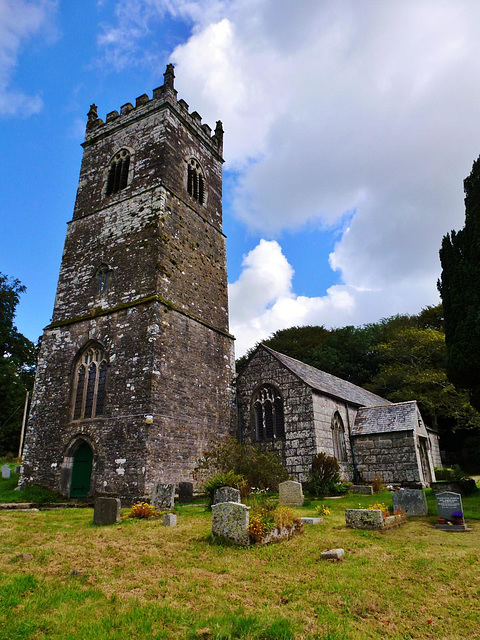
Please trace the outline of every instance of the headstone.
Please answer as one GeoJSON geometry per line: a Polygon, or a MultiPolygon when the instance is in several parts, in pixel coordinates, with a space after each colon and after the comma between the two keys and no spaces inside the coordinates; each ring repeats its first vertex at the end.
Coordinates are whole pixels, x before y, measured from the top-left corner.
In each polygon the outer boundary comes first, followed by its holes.
{"type": "Polygon", "coordinates": [[[17,475],[19,475],[21,470],[21,465],[16,465],[14,469],[14,473],[17,475]]]}
{"type": "Polygon", "coordinates": [[[225,502],[212,505],[212,536],[220,536],[238,544],[245,546],[249,546],[249,535],[247,530],[249,522],[249,507],[237,502],[225,502]]]}
{"type": "Polygon", "coordinates": [[[7,465],[3,465],[1,468],[2,478],[7,479],[11,477],[11,471],[9,466],[7,465]]]}
{"type": "Polygon", "coordinates": [[[155,506],[158,510],[172,510],[174,506],[175,484],[165,484],[160,482],[155,485],[152,495],[151,504],[155,506]]]}
{"type": "Polygon", "coordinates": [[[384,519],[382,511],[378,509],[373,510],[367,509],[346,509],[345,512],[346,523],[347,527],[359,529],[383,529],[384,519]]]}
{"type": "Polygon", "coordinates": [[[392,493],[393,510],[400,509],[405,512],[409,516],[426,516],[428,513],[428,509],[425,494],[422,490],[412,489],[402,489],[392,493]]]}
{"type": "Polygon", "coordinates": [[[322,552],[321,553],[321,558],[324,559],[328,559],[341,560],[345,557],[345,553],[343,548],[339,548],[337,549],[333,549],[322,552]]]}
{"type": "Polygon", "coordinates": [[[437,523],[436,528],[449,531],[468,531],[463,516],[457,520],[454,514],[463,514],[463,509],[461,497],[461,494],[453,492],[443,492],[436,495],[438,519],[445,519],[445,524],[437,523]]]}
{"type": "Polygon", "coordinates": [[[221,487],[216,490],[215,491],[212,505],[215,504],[227,502],[232,502],[241,503],[241,495],[239,490],[235,488],[226,486],[225,487],[221,487]]]}
{"type": "Polygon", "coordinates": [[[116,523],[120,521],[120,516],[121,502],[119,498],[109,497],[96,497],[94,505],[94,516],[93,523],[96,525],[108,525],[116,523]]]}
{"type": "Polygon", "coordinates": [[[301,517],[301,522],[304,524],[315,525],[323,522],[324,520],[323,518],[317,517],[301,517]]]}
{"type": "Polygon", "coordinates": [[[301,483],[294,481],[286,481],[279,484],[279,506],[303,506],[304,498],[301,483]]]}
{"type": "Polygon", "coordinates": [[[436,495],[438,517],[450,520],[453,512],[463,512],[462,502],[460,494],[452,492],[443,492],[436,495]]]}
{"type": "Polygon", "coordinates": [[[182,503],[187,503],[193,501],[193,483],[189,482],[180,482],[178,486],[178,501],[182,503]]]}
{"type": "Polygon", "coordinates": [[[177,515],[172,513],[168,513],[163,515],[163,524],[164,526],[173,527],[177,525],[177,515]]]}
{"type": "Polygon", "coordinates": [[[373,495],[373,486],[369,485],[351,485],[350,490],[352,493],[368,495],[373,495]]]}

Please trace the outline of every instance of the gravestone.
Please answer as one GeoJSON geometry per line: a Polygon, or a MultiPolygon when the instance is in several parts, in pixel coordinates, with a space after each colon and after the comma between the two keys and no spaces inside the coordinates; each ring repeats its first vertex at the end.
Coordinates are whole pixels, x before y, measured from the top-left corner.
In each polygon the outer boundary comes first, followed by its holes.
{"type": "Polygon", "coordinates": [[[120,516],[121,502],[119,498],[109,497],[96,497],[94,505],[94,517],[93,521],[94,525],[108,525],[116,523],[120,521],[120,516]]]}
{"type": "Polygon", "coordinates": [[[452,531],[463,531],[467,530],[465,523],[459,524],[452,524],[452,514],[460,512],[463,513],[463,509],[461,497],[461,494],[453,492],[443,492],[436,495],[438,518],[443,518],[447,521],[446,524],[436,524],[437,529],[452,531]]]}
{"type": "Polygon", "coordinates": [[[11,471],[9,466],[7,465],[3,465],[1,468],[2,478],[7,479],[11,477],[11,471]]]}
{"type": "Polygon", "coordinates": [[[279,506],[303,506],[304,498],[301,483],[294,481],[286,481],[279,484],[279,506]]]}
{"type": "Polygon", "coordinates": [[[159,482],[155,486],[152,495],[151,504],[155,506],[158,510],[170,510],[174,508],[175,484],[167,484],[159,482]]]}
{"type": "Polygon", "coordinates": [[[177,515],[172,513],[168,513],[163,515],[163,525],[165,526],[172,527],[177,525],[177,515]]]}
{"type": "Polygon", "coordinates": [[[193,483],[189,482],[180,482],[178,486],[178,501],[182,503],[187,503],[193,501],[193,483]]]}
{"type": "Polygon", "coordinates": [[[14,473],[17,475],[19,475],[21,470],[21,465],[16,465],[14,469],[14,473]]]}
{"type": "Polygon", "coordinates": [[[369,485],[351,485],[350,489],[349,489],[352,493],[368,495],[373,495],[373,486],[369,485]]]}
{"type": "Polygon", "coordinates": [[[428,509],[425,494],[422,490],[412,489],[403,489],[392,493],[392,498],[394,511],[399,508],[409,516],[426,516],[428,513],[428,509]]]}
{"type": "Polygon", "coordinates": [[[241,503],[241,495],[239,490],[235,488],[225,486],[217,489],[214,493],[213,504],[229,502],[241,503]]]}
{"type": "Polygon", "coordinates": [[[249,546],[249,535],[247,530],[249,522],[249,507],[237,502],[225,502],[212,505],[212,533],[213,537],[220,536],[238,544],[245,546],[249,546]]]}

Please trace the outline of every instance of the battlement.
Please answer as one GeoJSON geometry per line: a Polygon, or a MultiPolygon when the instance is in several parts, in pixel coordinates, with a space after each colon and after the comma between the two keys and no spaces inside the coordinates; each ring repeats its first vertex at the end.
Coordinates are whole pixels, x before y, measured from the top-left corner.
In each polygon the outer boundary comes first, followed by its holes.
{"type": "Polygon", "coordinates": [[[174,64],[168,64],[164,76],[164,84],[153,90],[152,99],[146,93],[136,98],[135,107],[130,101],[121,106],[120,111],[114,110],[107,114],[105,121],[99,118],[96,105],[92,104],[88,113],[88,118],[86,127],[85,144],[93,143],[99,136],[107,134],[112,130],[129,122],[139,117],[144,117],[167,103],[204,141],[212,145],[221,156],[223,152],[223,127],[221,121],[217,121],[213,136],[211,127],[207,124],[202,122],[202,117],[197,111],[189,112],[189,106],[184,99],[177,99],[177,92],[174,87],[174,64]]]}

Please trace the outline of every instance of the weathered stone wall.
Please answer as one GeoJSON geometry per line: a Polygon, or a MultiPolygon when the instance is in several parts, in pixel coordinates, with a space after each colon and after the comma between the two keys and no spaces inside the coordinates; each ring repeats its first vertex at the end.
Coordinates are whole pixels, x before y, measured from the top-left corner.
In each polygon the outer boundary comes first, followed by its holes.
{"type": "Polygon", "coordinates": [[[313,396],[314,422],[315,424],[316,452],[324,452],[331,456],[334,456],[334,450],[332,434],[332,418],[337,411],[343,420],[347,460],[345,461],[339,461],[342,479],[347,480],[353,480],[353,464],[350,440],[349,435],[348,424],[353,425],[355,418],[357,407],[314,391],[313,396]]]}
{"type": "Polygon", "coordinates": [[[428,436],[430,444],[431,450],[431,456],[434,467],[439,468],[443,467],[440,451],[440,441],[439,437],[435,432],[428,430],[428,436]]]}
{"type": "Polygon", "coordinates": [[[311,389],[290,372],[264,349],[259,349],[254,355],[245,370],[241,372],[237,380],[238,399],[241,419],[242,438],[245,442],[254,443],[269,450],[274,450],[280,454],[290,475],[298,481],[305,481],[312,462],[312,457],[316,452],[313,406],[311,389]],[[264,442],[256,442],[255,435],[255,424],[251,402],[252,395],[260,384],[272,384],[282,393],[284,406],[285,440],[275,440],[264,442]]]}
{"type": "Polygon", "coordinates": [[[417,461],[416,444],[415,436],[413,431],[402,431],[377,434],[372,434],[354,437],[354,444],[357,467],[362,482],[370,482],[376,474],[380,475],[385,483],[391,483],[416,486],[422,482],[419,465],[417,461]]]}
{"type": "Polygon", "coordinates": [[[140,96],[135,107],[128,103],[107,116],[106,123],[90,115],[73,219],[69,222],[52,322],[44,333],[25,448],[25,479],[68,491],[66,469],[71,462],[71,444],[81,436],[91,445],[94,455],[91,490],[109,490],[132,498],[150,491],[155,482],[187,481],[208,440],[231,432],[233,413],[232,381],[234,370],[233,338],[228,334],[228,309],[225,240],[222,230],[222,130],[218,126],[214,136],[196,113],[189,114],[186,103],[178,101],[172,84],[154,90],[154,97],[140,96]],[[102,417],[86,420],[72,420],[72,388],[76,354],[92,339],[104,347],[108,362],[105,411],[102,417]],[[128,148],[131,159],[127,186],[109,197],[104,194],[111,158],[122,148],[128,148]],[[203,205],[187,193],[187,161],[193,156],[200,164],[205,180],[205,199],[203,205]],[[102,264],[109,267],[108,291],[99,294],[96,272],[102,264]],[[145,414],[153,415],[153,424],[146,425],[145,414]]]}

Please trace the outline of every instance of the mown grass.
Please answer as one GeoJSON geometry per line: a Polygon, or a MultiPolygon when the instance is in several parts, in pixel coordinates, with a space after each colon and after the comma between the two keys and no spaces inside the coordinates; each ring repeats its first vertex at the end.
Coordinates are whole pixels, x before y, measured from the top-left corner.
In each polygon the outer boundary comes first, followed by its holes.
{"type": "MultiPolygon", "coordinates": [[[[0,640],[46,640],[154,638],[284,640],[290,639],[333,640],[396,638],[480,638],[479,614],[480,582],[479,559],[480,499],[475,496],[463,500],[472,533],[444,533],[434,529],[435,516],[411,518],[405,526],[383,534],[345,528],[344,508],[366,506],[377,500],[391,504],[391,494],[375,496],[347,496],[342,499],[323,501],[333,510],[321,525],[306,527],[304,534],[283,543],[246,549],[212,543],[210,537],[211,515],[201,506],[179,506],[177,528],[166,528],[158,521],[123,520],[118,526],[94,527],[92,509],[0,513],[0,640]],[[321,551],[342,546],[347,554],[344,562],[338,563],[320,560],[321,551]]],[[[298,512],[313,516],[316,501],[298,512]]]]}
{"type": "Polygon", "coordinates": [[[14,465],[10,465],[12,470],[11,478],[7,479],[0,479],[0,503],[19,502],[33,502],[39,504],[43,504],[53,502],[66,501],[62,497],[46,488],[35,486],[30,486],[22,491],[14,491],[18,484],[18,475],[13,472],[14,465]]]}

